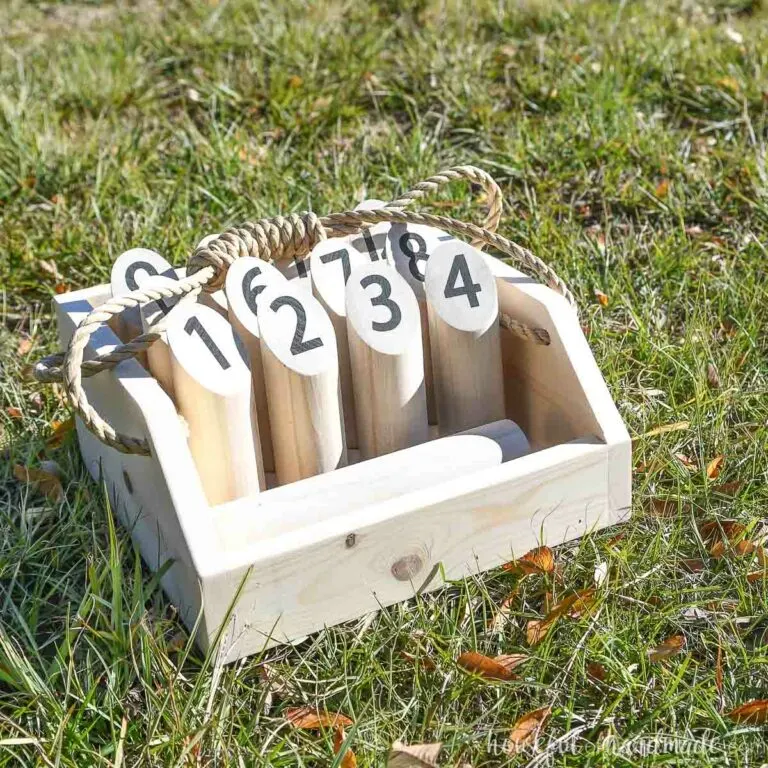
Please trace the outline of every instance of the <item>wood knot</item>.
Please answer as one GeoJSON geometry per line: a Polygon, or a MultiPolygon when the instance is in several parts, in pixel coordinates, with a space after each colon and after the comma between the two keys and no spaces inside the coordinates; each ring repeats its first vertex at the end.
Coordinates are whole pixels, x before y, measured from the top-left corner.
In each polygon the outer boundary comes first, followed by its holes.
{"type": "Polygon", "coordinates": [[[394,577],[399,581],[411,581],[422,569],[424,564],[420,556],[415,554],[409,554],[397,560],[392,566],[391,571],[394,577]]]}

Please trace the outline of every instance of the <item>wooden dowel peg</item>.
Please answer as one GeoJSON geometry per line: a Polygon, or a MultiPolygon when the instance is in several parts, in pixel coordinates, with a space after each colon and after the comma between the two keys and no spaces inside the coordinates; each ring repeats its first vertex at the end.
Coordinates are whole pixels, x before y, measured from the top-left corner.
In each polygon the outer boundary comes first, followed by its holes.
{"type": "Polygon", "coordinates": [[[437,410],[434,391],[433,374],[429,335],[429,325],[424,284],[427,261],[436,248],[445,242],[455,240],[452,236],[441,230],[423,225],[393,223],[389,231],[387,252],[396,269],[408,283],[418,300],[421,319],[422,342],[425,351],[424,360],[428,415],[430,424],[437,424],[437,410]]]}
{"type": "Polygon", "coordinates": [[[336,339],[332,322],[319,302],[292,281],[268,286],[257,298],[262,357],[271,429],[275,468],[278,484],[283,484],[333,470],[346,464],[347,458],[339,380],[339,364],[336,339]]]}
{"type": "MultiPolygon", "coordinates": [[[[383,222],[362,229],[360,233],[350,236],[350,241],[353,247],[361,253],[367,256],[371,261],[388,260],[387,238],[391,227],[391,222],[383,222]]],[[[386,202],[376,199],[369,199],[363,201],[354,208],[358,211],[375,210],[386,207],[386,202]]]]}
{"type": "Polygon", "coordinates": [[[260,330],[259,330],[257,297],[268,285],[287,283],[284,275],[269,263],[253,257],[244,257],[238,259],[229,267],[225,281],[225,290],[229,311],[229,319],[245,346],[249,357],[253,390],[261,443],[263,464],[266,472],[274,472],[275,468],[265,382],[262,361],[260,330]]]}
{"type": "MultiPolygon", "coordinates": [[[[519,426],[509,420],[504,420],[395,452],[379,459],[345,467],[338,471],[267,491],[254,500],[254,515],[244,523],[253,531],[253,535],[265,539],[326,521],[329,517],[350,514],[403,495],[460,479],[523,456],[530,451],[529,443],[519,426]]],[[[243,536],[241,507],[234,505],[223,507],[216,523],[222,535],[233,549],[239,547],[243,536]]]]}
{"type": "Polygon", "coordinates": [[[253,402],[250,372],[244,358],[245,353],[230,324],[216,311],[199,303],[190,303],[177,306],[169,316],[167,330],[177,407],[188,426],[190,451],[197,467],[208,502],[212,506],[263,490],[266,486],[262,464],[257,418],[253,402]]]}
{"type": "Polygon", "coordinates": [[[368,459],[425,442],[428,438],[428,428],[420,315],[416,298],[406,282],[391,265],[380,261],[356,268],[352,272],[346,286],[347,330],[355,405],[358,443],[361,459],[368,459]]]}
{"type": "Polygon", "coordinates": [[[501,419],[505,416],[497,289],[494,277],[482,254],[470,245],[453,240],[437,247],[427,263],[425,283],[429,322],[430,343],[440,435],[447,435],[501,419]]]}
{"type": "MultiPolygon", "coordinates": [[[[169,396],[175,400],[171,358],[167,337],[167,331],[162,331],[159,338],[146,350],[147,365],[150,372],[169,396]]],[[[194,297],[190,294],[182,298],[176,297],[162,298],[140,306],[142,333],[148,333],[180,303],[194,303],[194,297]]],[[[174,280],[164,276],[152,276],[141,284],[144,290],[166,287],[173,284],[174,280]]]]}
{"type": "MultiPolygon", "coordinates": [[[[117,296],[140,288],[147,279],[156,276],[162,276],[177,280],[176,272],[166,259],[156,252],[145,248],[135,248],[121,253],[112,265],[110,279],[112,295],[117,296]]],[[[130,308],[122,312],[115,321],[113,329],[125,342],[140,334],[142,326],[139,308],[130,308]]],[[[146,364],[146,356],[142,354],[139,359],[146,364]]]]}
{"type": "Polygon", "coordinates": [[[354,449],[358,447],[356,421],[347,335],[345,287],[352,269],[370,263],[369,256],[352,247],[350,238],[331,238],[318,243],[311,252],[309,258],[313,289],[314,294],[328,314],[332,323],[338,348],[339,370],[347,446],[354,449]]]}

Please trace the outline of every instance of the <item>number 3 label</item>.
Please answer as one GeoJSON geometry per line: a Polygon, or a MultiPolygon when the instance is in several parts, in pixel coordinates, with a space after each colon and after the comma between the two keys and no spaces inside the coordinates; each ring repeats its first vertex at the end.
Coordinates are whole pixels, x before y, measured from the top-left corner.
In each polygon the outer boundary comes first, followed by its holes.
{"type": "Polygon", "coordinates": [[[346,299],[347,321],[366,344],[380,351],[394,354],[405,348],[415,333],[420,336],[420,316],[417,299],[405,279],[390,265],[384,262],[378,262],[355,269],[352,273],[346,287],[346,299]]]}

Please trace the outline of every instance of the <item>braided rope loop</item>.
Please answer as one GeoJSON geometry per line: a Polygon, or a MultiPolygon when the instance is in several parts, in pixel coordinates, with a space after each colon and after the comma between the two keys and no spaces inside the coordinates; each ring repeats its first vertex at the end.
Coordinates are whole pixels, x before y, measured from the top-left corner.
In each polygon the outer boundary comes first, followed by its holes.
{"type": "MultiPolygon", "coordinates": [[[[496,233],[503,206],[501,190],[489,174],[473,166],[454,166],[421,182],[382,208],[371,210],[351,210],[319,217],[311,212],[263,219],[229,229],[192,253],[188,261],[186,277],[163,286],[140,289],[115,297],[93,310],[76,329],[65,353],[51,356],[39,361],[32,372],[36,380],[43,383],[62,382],[69,402],[86,427],[107,445],[125,453],[150,455],[148,440],[119,433],[91,406],[82,385],[82,379],[111,368],[145,350],[160,337],[165,325],[162,320],[148,332],[92,360],[84,361],[83,356],[91,335],[100,326],[127,309],[163,298],[178,298],[203,291],[212,292],[222,288],[228,267],[239,257],[253,256],[269,262],[303,257],[325,237],[350,235],[381,222],[427,225],[448,231],[468,239],[478,248],[490,246],[537,276],[575,307],[575,300],[567,286],[549,266],[531,252],[496,233]],[[488,210],[481,226],[443,216],[404,210],[412,203],[432,193],[443,185],[461,179],[484,189],[488,210]]],[[[500,323],[517,336],[538,344],[550,344],[549,335],[545,329],[530,327],[502,313],[500,323]]]]}

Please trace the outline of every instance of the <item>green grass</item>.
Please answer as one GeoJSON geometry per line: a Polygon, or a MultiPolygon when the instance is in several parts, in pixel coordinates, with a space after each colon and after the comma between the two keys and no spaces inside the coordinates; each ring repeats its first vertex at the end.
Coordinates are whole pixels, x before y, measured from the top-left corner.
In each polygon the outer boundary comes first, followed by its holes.
{"type": "MultiPolygon", "coordinates": [[[[392,741],[443,741],[440,765],[657,765],[756,766],[766,759],[766,728],[731,723],[723,713],[753,698],[768,698],[768,580],[747,581],[744,558],[711,559],[697,529],[702,521],[736,519],[758,538],[766,521],[768,406],[768,169],[768,11],[757,2],[548,2],[371,2],[199,3],[31,4],[13,0],[0,8],[0,264],[2,306],[0,398],[0,765],[332,765],[331,736],[291,730],[282,712],[307,703],[346,713],[357,725],[346,733],[361,765],[381,765],[392,741]],[[122,529],[115,529],[103,492],[87,476],[72,438],[59,448],[45,447],[51,421],[66,414],[55,392],[21,379],[23,366],[57,347],[49,303],[58,282],[75,289],[107,280],[112,259],[129,246],[150,246],[181,265],[200,237],[241,221],[295,210],[340,211],[364,196],[391,197],[442,167],[461,162],[477,163],[497,176],[507,199],[502,231],[552,264],[575,290],[589,342],[636,444],[632,521],[557,549],[563,579],[534,575],[523,581],[506,625],[489,632],[488,621],[520,579],[500,569],[222,670],[187,644],[187,634],[122,529]],[[598,562],[609,566],[592,613],[560,623],[533,649],[525,641],[525,621],[544,616],[544,593],[591,587],[598,562]],[[516,682],[489,684],[456,669],[455,657],[472,648],[488,654],[531,653],[516,682]],[[540,744],[551,752],[506,758],[494,753],[519,715],[546,705],[554,709],[540,744]],[[41,456],[60,463],[67,498],[54,504],[13,479],[13,463],[35,465],[41,456]],[[664,662],[649,663],[647,650],[675,633],[688,640],[684,652],[664,662]],[[664,518],[650,512],[652,498],[672,499],[678,513],[664,518]],[[705,477],[707,462],[721,453],[726,461],[716,482],[705,477]],[[607,682],[597,683],[585,673],[589,662],[604,665],[607,682]],[[674,736],[695,742],[695,755],[662,742],[674,736]],[[647,436],[657,426],[688,421],[684,429],[647,436]],[[702,558],[704,570],[691,575],[681,561],[702,558]],[[402,651],[432,659],[434,670],[408,660],[402,651]],[[729,496],[715,488],[738,479],[743,484],[729,496]],[[710,362],[719,374],[720,388],[707,384],[710,362]],[[606,308],[596,302],[595,289],[610,297],[606,308]],[[40,262],[55,261],[59,277],[40,262]],[[690,470],[674,454],[690,457],[690,470]]],[[[477,216],[463,186],[445,193],[459,219],[477,216]]]]}

